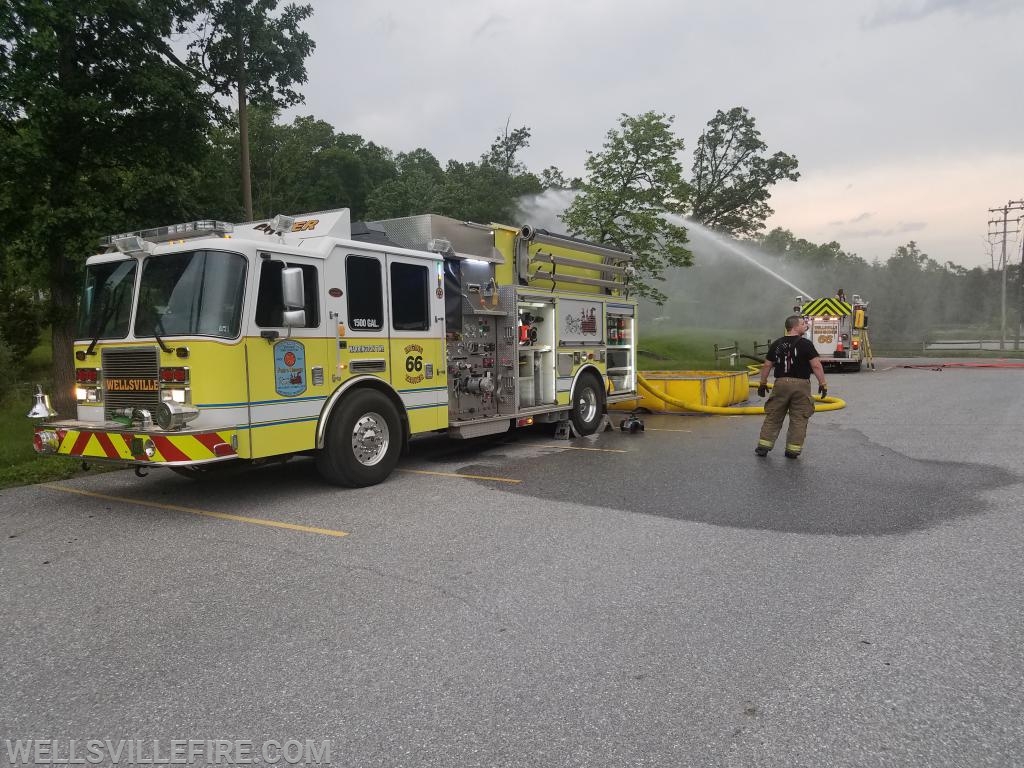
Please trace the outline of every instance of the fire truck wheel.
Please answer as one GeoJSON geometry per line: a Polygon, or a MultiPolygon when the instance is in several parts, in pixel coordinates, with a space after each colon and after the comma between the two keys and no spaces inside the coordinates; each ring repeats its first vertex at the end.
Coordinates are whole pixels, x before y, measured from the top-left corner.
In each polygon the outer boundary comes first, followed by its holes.
{"type": "Polygon", "coordinates": [[[380,483],[390,475],[398,461],[402,443],[402,428],[396,408],[389,398],[378,391],[366,389],[355,392],[346,397],[332,415],[326,431],[324,448],[316,456],[317,469],[329,483],[350,487],[363,487],[380,483]]]}
{"type": "Polygon", "coordinates": [[[581,375],[577,381],[572,393],[570,418],[577,432],[581,435],[588,435],[594,433],[599,427],[604,410],[603,389],[596,375],[588,372],[581,375]]]}

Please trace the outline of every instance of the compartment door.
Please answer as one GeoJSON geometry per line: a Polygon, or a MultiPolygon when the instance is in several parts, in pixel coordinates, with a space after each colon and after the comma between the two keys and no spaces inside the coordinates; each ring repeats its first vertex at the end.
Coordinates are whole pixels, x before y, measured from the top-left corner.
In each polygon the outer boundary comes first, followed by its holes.
{"type": "Polygon", "coordinates": [[[406,406],[412,432],[416,433],[445,428],[448,424],[448,384],[444,350],[445,328],[445,309],[443,283],[444,272],[441,260],[388,254],[386,258],[386,276],[389,299],[390,359],[392,382],[406,406]]]}

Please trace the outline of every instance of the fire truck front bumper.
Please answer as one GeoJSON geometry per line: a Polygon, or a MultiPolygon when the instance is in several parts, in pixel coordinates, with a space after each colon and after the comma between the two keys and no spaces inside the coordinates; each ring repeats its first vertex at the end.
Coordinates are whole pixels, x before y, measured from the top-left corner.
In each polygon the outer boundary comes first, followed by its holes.
{"type": "Polygon", "coordinates": [[[238,438],[236,429],[169,431],[138,431],[118,425],[114,429],[98,424],[71,421],[46,424],[36,427],[33,438],[34,449],[41,455],[62,455],[90,461],[107,461],[135,465],[187,466],[229,460],[238,457],[238,438]]]}

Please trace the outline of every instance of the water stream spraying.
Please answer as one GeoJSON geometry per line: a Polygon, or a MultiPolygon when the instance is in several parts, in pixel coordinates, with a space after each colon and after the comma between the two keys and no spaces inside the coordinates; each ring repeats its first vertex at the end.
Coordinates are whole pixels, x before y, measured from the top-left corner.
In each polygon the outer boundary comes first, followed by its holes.
{"type": "Polygon", "coordinates": [[[740,257],[773,277],[787,286],[792,288],[804,297],[811,297],[810,293],[802,289],[752,257],[743,250],[736,241],[729,237],[709,229],[694,221],[671,214],[666,214],[666,219],[676,225],[686,227],[690,236],[696,235],[712,242],[720,246],[731,253],[740,257]]]}
{"type": "MultiPolygon", "coordinates": [[[[519,215],[533,225],[564,232],[565,227],[558,217],[568,207],[576,193],[568,190],[556,190],[550,189],[540,194],[521,198],[519,202],[519,215]]],[[[672,214],[664,214],[666,220],[676,225],[685,227],[692,238],[702,239],[706,242],[717,246],[753,265],[808,299],[812,295],[749,255],[741,244],[727,236],[709,229],[692,220],[672,214]]]]}

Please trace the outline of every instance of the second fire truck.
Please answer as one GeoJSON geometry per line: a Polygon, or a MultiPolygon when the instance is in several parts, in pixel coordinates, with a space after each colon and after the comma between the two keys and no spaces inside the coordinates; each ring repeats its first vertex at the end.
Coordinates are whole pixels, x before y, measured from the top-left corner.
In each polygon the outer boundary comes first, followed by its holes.
{"type": "Polygon", "coordinates": [[[808,319],[807,336],[814,344],[819,354],[822,364],[833,369],[859,371],[867,360],[871,365],[870,348],[867,333],[867,302],[854,293],[851,301],[838,297],[813,299],[797,296],[794,311],[808,319]]]}

